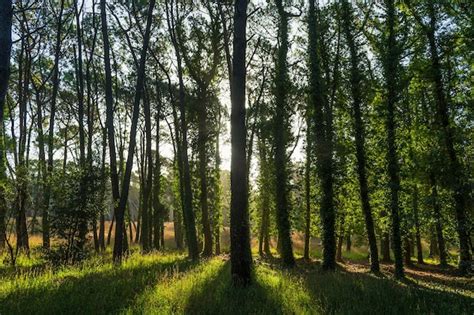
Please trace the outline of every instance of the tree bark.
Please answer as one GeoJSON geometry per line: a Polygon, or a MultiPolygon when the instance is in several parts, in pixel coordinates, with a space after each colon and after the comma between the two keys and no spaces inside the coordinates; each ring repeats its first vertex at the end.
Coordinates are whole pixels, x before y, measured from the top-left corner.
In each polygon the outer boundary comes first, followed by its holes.
{"type": "Polygon", "coordinates": [[[323,260],[322,267],[326,270],[334,270],[336,266],[335,208],[334,210],[333,191],[332,132],[330,124],[328,124],[331,120],[331,113],[327,111],[327,103],[326,90],[322,76],[320,55],[318,47],[319,29],[316,13],[317,9],[314,0],[309,0],[308,27],[308,34],[309,66],[309,85],[310,89],[309,96],[309,104],[312,108],[314,124],[314,129],[316,161],[319,165],[317,174],[320,180],[322,188],[322,192],[320,208],[321,219],[323,227],[322,237],[323,249],[323,260]]]}
{"type": "Polygon", "coordinates": [[[276,109],[273,123],[274,133],[274,144],[275,150],[274,154],[275,172],[275,188],[278,237],[281,244],[281,255],[283,263],[286,267],[291,267],[295,264],[292,245],[291,234],[291,227],[289,219],[290,206],[288,182],[289,178],[287,164],[288,159],[287,148],[287,141],[289,134],[289,108],[288,103],[289,83],[287,58],[288,52],[288,14],[285,12],[283,2],[280,0],[275,1],[278,10],[279,20],[278,24],[279,44],[275,68],[275,90],[274,92],[276,109]]]}
{"type": "MultiPolygon", "coordinates": [[[[86,193],[86,181],[87,177],[86,172],[85,140],[84,117],[84,84],[83,61],[82,32],[80,13],[78,6],[78,0],[74,0],[74,9],[76,24],[77,50],[76,67],[76,88],[78,103],[78,108],[79,142],[79,149],[80,153],[79,158],[79,163],[81,170],[83,173],[81,180],[79,191],[81,202],[79,206],[79,210],[82,214],[79,223],[79,240],[77,246],[82,250],[85,245],[88,227],[87,216],[86,218],[85,211],[87,198],[86,193]]],[[[76,50],[74,50],[75,54],[76,50]]]]}
{"type": "Polygon", "coordinates": [[[6,168],[6,155],[4,122],[4,114],[10,74],[10,62],[12,41],[11,34],[13,9],[12,8],[12,0],[5,0],[0,3],[0,251],[4,248],[6,240],[6,215],[7,211],[6,196],[6,184],[7,179],[6,168]]]}
{"type": "Polygon", "coordinates": [[[143,207],[142,212],[142,249],[145,253],[151,250],[151,236],[153,227],[152,222],[152,192],[154,164],[152,152],[152,133],[151,118],[150,101],[147,93],[144,97],[144,107],[145,129],[145,148],[146,170],[144,181],[143,207]]]}
{"type": "Polygon", "coordinates": [[[311,227],[311,174],[310,176],[311,168],[311,138],[312,136],[310,131],[311,129],[311,121],[309,113],[307,115],[307,127],[306,134],[307,132],[306,141],[306,151],[305,174],[305,229],[304,250],[304,254],[303,258],[309,261],[310,257],[310,249],[311,227]]]}
{"type": "Polygon", "coordinates": [[[271,194],[268,187],[271,187],[271,181],[270,179],[272,175],[269,169],[271,165],[269,159],[267,149],[267,144],[261,131],[260,133],[258,143],[259,150],[260,168],[260,187],[261,209],[261,223],[259,233],[259,252],[260,256],[271,256],[269,241],[270,213],[270,204],[271,194]]]}
{"type": "Polygon", "coordinates": [[[385,262],[391,262],[390,249],[390,237],[388,232],[384,232],[381,239],[381,243],[382,261],[385,262]]]}
{"type": "Polygon", "coordinates": [[[396,128],[395,107],[398,95],[397,86],[399,61],[399,57],[395,26],[396,22],[396,12],[394,0],[386,0],[387,10],[387,15],[386,22],[388,29],[387,46],[384,57],[384,72],[386,84],[386,93],[387,115],[386,119],[387,141],[387,153],[388,169],[390,192],[390,210],[391,214],[392,246],[395,258],[395,278],[404,278],[403,261],[403,255],[400,228],[399,205],[400,178],[399,173],[398,157],[396,143],[396,128]]]}
{"type": "Polygon", "coordinates": [[[231,273],[234,284],[248,285],[251,281],[252,258],[250,247],[250,235],[248,205],[247,168],[246,153],[246,134],[245,117],[246,113],[245,106],[246,72],[246,52],[247,0],[236,0],[234,8],[234,29],[232,67],[231,112],[231,144],[232,148],[231,167],[231,209],[230,213],[231,245],[231,273]]]}
{"type": "Polygon", "coordinates": [[[368,238],[370,254],[371,268],[372,272],[379,272],[378,250],[370,201],[368,184],[366,170],[367,167],[365,145],[365,130],[362,115],[361,104],[362,106],[362,74],[359,65],[359,55],[356,46],[356,40],[353,34],[353,28],[352,21],[353,19],[352,8],[347,0],[342,2],[343,12],[343,26],[347,43],[349,47],[351,67],[350,76],[352,100],[352,105],[354,121],[355,143],[356,147],[357,169],[360,192],[360,198],[365,221],[365,225],[368,238]]]}
{"type": "Polygon", "coordinates": [[[153,232],[154,230],[153,239],[153,248],[159,251],[161,240],[161,233],[164,227],[162,223],[164,220],[164,211],[160,196],[161,192],[161,172],[160,149],[160,119],[162,103],[160,89],[157,81],[156,91],[157,93],[157,105],[155,119],[156,130],[155,141],[155,154],[153,182],[153,211],[154,209],[153,218],[153,232]]]}
{"type": "Polygon", "coordinates": [[[208,135],[207,128],[207,118],[206,107],[201,100],[198,111],[198,145],[199,167],[200,195],[200,199],[202,222],[204,238],[204,243],[202,255],[208,257],[212,255],[213,241],[209,216],[208,190],[207,169],[208,162],[207,159],[206,147],[208,135]]]}

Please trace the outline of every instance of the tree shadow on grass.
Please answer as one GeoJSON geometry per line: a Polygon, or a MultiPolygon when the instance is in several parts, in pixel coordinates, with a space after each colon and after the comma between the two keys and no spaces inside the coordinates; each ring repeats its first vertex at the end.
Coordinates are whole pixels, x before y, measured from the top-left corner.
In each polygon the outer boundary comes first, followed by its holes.
{"type": "Polygon", "coordinates": [[[180,272],[188,270],[196,266],[196,263],[184,258],[179,258],[175,260],[150,262],[146,264],[138,264],[130,266],[111,268],[99,271],[62,277],[58,277],[51,282],[43,284],[33,282],[27,287],[14,287],[8,294],[0,295],[0,314],[104,314],[117,313],[127,308],[143,291],[152,286],[167,272],[180,272]]]}
{"type": "MultiPolygon", "coordinates": [[[[409,279],[398,281],[384,274],[375,275],[367,272],[354,272],[342,265],[334,272],[323,272],[318,266],[312,267],[313,271],[305,273],[303,278],[306,288],[323,309],[324,313],[347,314],[472,314],[474,309],[474,299],[461,294],[421,286],[409,279]]],[[[293,272],[302,273],[299,268],[293,272]]]]}
{"type": "Polygon", "coordinates": [[[412,278],[416,281],[427,283],[433,286],[443,286],[449,288],[453,290],[463,290],[467,291],[474,292],[474,282],[472,277],[464,277],[459,275],[458,269],[451,266],[445,267],[444,268],[436,265],[430,265],[426,264],[422,265],[415,265],[410,266],[406,271],[410,278],[412,278]]]}
{"type": "Polygon", "coordinates": [[[282,303],[277,294],[272,294],[272,289],[266,286],[266,284],[258,281],[258,277],[254,277],[252,284],[246,287],[238,287],[233,285],[231,280],[230,263],[228,260],[218,271],[215,276],[209,279],[206,283],[196,290],[194,290],[186,302],[184,314],[280,314],[284,313],[285,306],[282,303]]]}

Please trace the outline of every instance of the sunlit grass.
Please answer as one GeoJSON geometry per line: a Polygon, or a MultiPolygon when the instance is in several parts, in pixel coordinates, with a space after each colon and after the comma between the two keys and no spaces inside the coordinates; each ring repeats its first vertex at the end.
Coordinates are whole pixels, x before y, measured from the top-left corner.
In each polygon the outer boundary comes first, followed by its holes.
{"type": "Polygon", "coordinates": [[[20,255],[17,268],[0,264],[0,314],[109,314],[113,313],[144,314],[318,314],[473,314],[474,292],[471,279],[446,275],[428,264],[425,269],[407,270],[407,280],[400,282],[394,280],[391,274],[391,265],[383,265],[383,273],[377,276],[367,272],[366,255],[363,250],[355,249],[345,255],[345,259],[361,262],[342,264],[336,272],[323,272],[317,260],[305,263],[297,252],[298,266],[292,270],[281,269],[278,259],[261,259],[255,256],[254,281],[248,288],[232,286],[228,256],[220,256],[194,263],[186,258],[185,254],[171,251],[142,255],[136,249],[119,267],[112,264],[110,250],[102,255],[94,255],[77,266],[52,267],[35,252],[30,258],[20,255]]]}
{"type": "Polygon", "coordinates": [[[164,278],[162,282],[146,291],[137,301],[134,305],[127,309],[126,313],[186,313],[209,314],[249,314],[254,313],[275,314],[284,313],[289,314],[318,313],[317,305],[312,302],[309,293],[304,287],[300,278],[293,277],[283,272],[275,271],[263,265],[256,265],[254,282],[248,287],[244,288],[233,286],[230,275],[230,266],[229,262],[220,257],[202,262],[196,269],[184,274],[177,274],[164,278]]]}

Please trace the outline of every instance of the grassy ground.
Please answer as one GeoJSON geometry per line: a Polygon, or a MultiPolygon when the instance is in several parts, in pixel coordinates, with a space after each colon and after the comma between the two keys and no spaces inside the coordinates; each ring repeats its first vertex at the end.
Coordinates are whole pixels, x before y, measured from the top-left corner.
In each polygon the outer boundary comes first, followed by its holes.
{"type": "Polygon", "coordinates": [[[167,314],[171,313],[204,314],[359,314],[474,314],[474,284],[472,279],[456,277],[451,269],[441,270],[432,265],[418,266],[408,270],[407,281],[401,282],[393,281],[391,266],[384,265],[381,275],[370,274],[365,263],[348,262],[341,264],[336,272],[330,273],[321,272],[318,261],[304,262],[298,259],[298,266],[292,270],[281,270],[277,259],[255,259],[255,280],[249,288],[234,288],[231,283],[228,256],[221,256],[195,263],[189,261],[182,253],[169,252],[145,255],[133,254],[119,267],[114,267],[110,261],[110,254],[90,258],[80,266],[54,269],[40,259],[21,258],[16,268],[0,265],[0,314],[107,314],[116,313],[139,314],[167,314]]]}

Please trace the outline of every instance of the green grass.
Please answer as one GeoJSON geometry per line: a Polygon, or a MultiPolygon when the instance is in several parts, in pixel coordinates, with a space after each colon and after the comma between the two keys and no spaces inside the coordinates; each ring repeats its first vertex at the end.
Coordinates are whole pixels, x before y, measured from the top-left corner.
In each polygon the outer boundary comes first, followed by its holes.
{"type": "Polygon", "coordinates": [[[317,262],[305,263],[299,260],[297,268],[290,270],[281,269],[277,260],[266,260],[256,259],[253,284],[246,288],[234,287],[231,282],[229,260],[224,256],[216,257],[193,264],[180,253],[156,253],[143,256],[137,253],[133,254],[119,267],[111,265],[110,255],[92,257],[79,266],[54,269],[38,259],[19,261],[20,266],[14,269],[0,264],[0,314],[170,314],[384,314],[472,314],[474,310],[474,294],[472,290],[472,280],[468,279],[463,282],[458,278],[442,283],[432,280],[437,278],[408,277],[404,282],[396,282],[386,272],[377,276],[345,266],[332,273],[323,272],[317,262]]]}
{"type": "Polygon", "coordinates": [[[319,271],[307,272],[306,281],[306,286],[325,313],[346,314],[463,314],[472,314],[474,303],[473,297],[455,293],[443,287],[444,291],[428,287],[416,282],[408,275],[406,280],[399,282],[384,274],[376,275],[368,273],[340,271],[332,273],[324,273],[319,271]]]}

